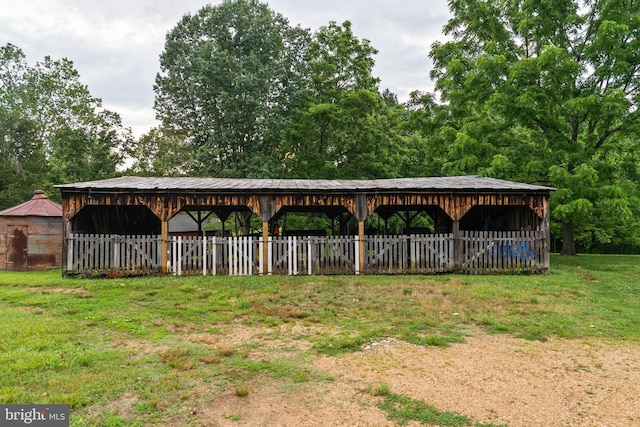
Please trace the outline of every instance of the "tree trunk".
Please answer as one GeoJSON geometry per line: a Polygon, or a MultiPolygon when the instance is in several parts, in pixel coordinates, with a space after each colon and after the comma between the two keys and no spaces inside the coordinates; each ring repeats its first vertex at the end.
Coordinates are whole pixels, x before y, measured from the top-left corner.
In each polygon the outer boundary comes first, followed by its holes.
{"type": "Polygon", "coordinates": [[[572,221],[562,222],[562,243],[561,256],[576,256],[577,254],[575,240],[574,228],[574,224],[572,221]]]}
{"type": "Polygon", "coordinates": [[[244,235],[245,236],[249,234],[251,230],[250,231],[251,219],[251,213],[239,212],[235,212],[237,227],[240,235],[244,235]]]}

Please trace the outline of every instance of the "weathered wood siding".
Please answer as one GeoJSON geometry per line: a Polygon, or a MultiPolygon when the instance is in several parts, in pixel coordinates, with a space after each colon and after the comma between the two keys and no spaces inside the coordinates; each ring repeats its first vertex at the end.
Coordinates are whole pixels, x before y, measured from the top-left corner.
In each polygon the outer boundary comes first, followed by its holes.
{"type": "Polygon", "coordinates": [[[328,195],[300,194],[275,194],[268,196],[249,195],[199,194],[182,194],[178,195],[154,194],[71,193],[65,195],[63,202],[63,213],[65,218],[70,219],[86,206],[146,206],[162,220],[168,220],[186,206],[206,206],[210,211],[227,210],[231,207],[238,209],[247,209],[259,216],[268,217],[284,208],[307,208],[311,207],[322,208],[340,207],[362,219],[384,206],[407,207],[434,206],[439,207],[454,220],[459,220],[474,206],[527,206],[542,219],[544,215],[546,194],[512,194],[492,193],[470,194],[447,194],[433,193],[389,194],[381,193],[365,195],[342,194],[328,195]]]}
{"type": "Polygon", "coordinates": [[[539,231],[481,232],[475,231],[462,231],[460,238],[463,250],[462,272],[476,274],[506,272],[543,272],[549,270],[549,254],[544,233],[539,231]]]}
{"type": "Polygon", "coordinates": [[[71,234],[68,239],[68,252],[65,269],[68,274],[107,275],[118,276],[152,274],[161,272],[161,236],[133,236],[86,234],[71,234]]]}
{"type": "Polygon", "coordinates": [[[439,234],[409,235],[410,272],[428,274],[454,272],[454,237],[453,233],[441,233],[439,234]]]}

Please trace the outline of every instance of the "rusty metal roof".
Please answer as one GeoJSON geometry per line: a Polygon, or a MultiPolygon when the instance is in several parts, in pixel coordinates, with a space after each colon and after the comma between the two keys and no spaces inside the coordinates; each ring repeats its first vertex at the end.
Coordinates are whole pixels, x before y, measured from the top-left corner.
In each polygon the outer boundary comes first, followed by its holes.
{"type": "Polygon", "coordinates": [[[473,190],[543,192],[554,191],[554,188],[521,183],[491,178],[470,176],[360,180],[315,180],[293,179],[245,179],[223,178],[199,178],[181,177],[177,178],[161,177],[139,177],[126,176],[117,178],[95,181],[74,183],[54,186],[63,190],[117,191],[169,191],[173,190],[182,191],[259,192],[305,191],[334,192],[382,191],[388,190],[409,191],[458,191],[473,190]]]}
{"type": "Polygon", "coordinates": [[[61,205],[50,200],[42,190],[36,190],[33,195],[32,199],[19,205],[0,211],[0,216],[25,216],[62,217],[62,207],[61,205]]]}

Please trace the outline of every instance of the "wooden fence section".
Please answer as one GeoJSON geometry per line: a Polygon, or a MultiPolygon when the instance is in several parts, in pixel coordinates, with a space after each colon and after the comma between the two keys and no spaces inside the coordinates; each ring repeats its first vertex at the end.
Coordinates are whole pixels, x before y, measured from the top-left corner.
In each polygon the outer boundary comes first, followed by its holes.
{"type": "Polygon", "coordinates": [[[303,237],[297,236],[282,236],[269,238],[269,273],[278,274],[301,275],[324,274],[354,274],[358,265],[356,253],[357,249],[356,241],[357,237],[351,236],[307,236],[303,237]]]}
{"type": "MultiPolygon", "coordinates": [[[[249,236],[224,238],[220,237],[178,236],[170,238],[169,272],[178,275],[210,274],[215,275],[249,275],[262,273],[262,238],[249,236]]],[[[356,238],[352,236],[323,237],[317,236],[275,236],[268,239],[268,274],[308,275],[315,274],[353,274],[356,270],[356,238]]]]}
{"type": "Polygon", "coordinates": [[[161,271],[161,236],[108,235],[99,234],[71,234],[68,239],[68,252],[66,269],[67,273],[76,274],[135,275],[157,273],[161,271]]]}
{"type": "Polygon", "coordinates": [[[408,246],[409,236],[398,235],[400,236],[365,236],[364,243],[364,250],[365,256],[364,258],[365,272],[373,274],[389,274],[406,272],[409,259],[408,246]]]}
{"type": "Polygon", "coordinates": [[[411,235],[409,239],[410,261],[410,272],[428,274],[454,272],[454,237],[453,233],[411,235]]]}
{"type": "Polygon", "coordinates": [[[435,234],[383,236],[365,236],[365,272],[376,274],[417,273],[431,274],[436,273],[453,272],[454,268],[453,256],[454,252],[453,237],[452,233],[446,234],[435,234]]]}
{"type": "MultiPolygon", "coordinates": [[[[275,236],[269,238],[268,274],[304,275],[323,274],[359,274],[358,251],[357,236],[275,236]]],[[[171,264],[170,271],[178,275],[209,274],[250,275],[262,272],[262,239],[255,237],[231,237],[227,238],[213,237],[204,238],[199,237],[173,237],[171,248],[171,264]]],[[[453,271],[453,234],[431,235],[365,236],[365,273],[375,274],[430,273],[453,271]]]]}
{"type": "Polygon", "coordinates": [[[296,236],[280,237],[277,236],[269,238],[268,263],[268,274],[286,274],[290,275],[307,274],[312,274],[312,267],[309,263],[312,259],[312,250],[309,246],[309,238],[305,238],[296,236]]]}
{"type": "Polygon", "coordinates": [[[312,274],[358,274],[359,260],[357,236],[327,236],[325,237],[309,237],[311,248],[312,261],[314,268],[312,274]]]}
{"type": "MultiPolygon", "coordinates": [[[[462,231],[458,233],[385,236],[365,236],[364,247],[365,274],[439,273],[455,272],[476,274],[502,272],[548,272],[549,262],[545,234],[539,231],[481,232],[462,231]]],[[[229,237],[174,236],[167,243],[167,272],[176,275],[249,275],[263,273],[263,238],[251,236],[229,237]]],[[[84,235],[72,234],[69,238],[66,272],[71,273],[122,275],[161,273],[161,236],[84,235]]],[[[330,274],[360,274],[358,236],[274,236],[268,239],[268,273],[295,275],[330,274]]]]}
{"type": "Polygon", "coordinates": [[[365,236],[365,272],[373,274],[390,274],[407,272],[407,268],[409,264],[409,245],[410,237],[405,235],[383,236],[376,236],[365,236]]]}
{"type": "Polygon", "coordinates": [[[476,274],[500,272],[537,272],[548,271],[549,267],[548,251],[545,247],[546,241],[544,233],[540,231],[483,232],[471,231],[462,231],[460,237],[463,255],[462,272],[476,274]]]}

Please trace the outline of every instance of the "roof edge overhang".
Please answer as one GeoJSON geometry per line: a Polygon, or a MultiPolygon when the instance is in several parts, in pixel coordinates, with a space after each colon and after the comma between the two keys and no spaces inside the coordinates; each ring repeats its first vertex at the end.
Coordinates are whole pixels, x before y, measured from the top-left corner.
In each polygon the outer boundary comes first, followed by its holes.
{"type": "Polygon", "coordinates": [[[96,181],[56,185],[63,195],[71,193],[122,194],[168,194],[177,193],[200,194],[259,194],[263,196],[289,194],[304,194],[315,193],[348,195],[359,194],[410,193],[449,194],[453,193],[468,194],[494,193],[513,194],[536,194],[547,195],[556,188],[526,184],[490,178],[483,178],[472,176],[456,177],[410,178],[367,180],[309,180],[287,179],[240,179],[218,178],[167,178],[125,177],[96,181]]]}

